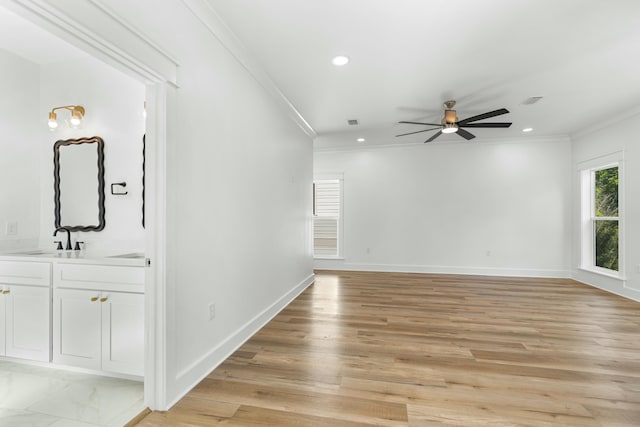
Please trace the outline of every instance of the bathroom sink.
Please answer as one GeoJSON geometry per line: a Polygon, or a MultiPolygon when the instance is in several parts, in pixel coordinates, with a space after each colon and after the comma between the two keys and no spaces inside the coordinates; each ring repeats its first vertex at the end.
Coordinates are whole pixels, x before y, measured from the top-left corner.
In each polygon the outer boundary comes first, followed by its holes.
{"type": "Polygon", "coordinates": [[[141,253],[126,253],[128,254],[123,254],[108,256],[108,258],[119,258],[134,259],[143,258],[145,254],[141,253]]]}

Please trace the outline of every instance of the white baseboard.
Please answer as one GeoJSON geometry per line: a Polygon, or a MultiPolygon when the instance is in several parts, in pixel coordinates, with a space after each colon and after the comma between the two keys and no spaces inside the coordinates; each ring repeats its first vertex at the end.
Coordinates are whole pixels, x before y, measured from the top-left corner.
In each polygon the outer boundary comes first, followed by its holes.
{"type": "Polygon", "coordinates": [[[177,402],[200,382],[212,371],[224,361],[263,327],[309,286],[315,281],[315,275],[311,274],[297,285],[260,313],[230,335],[222,342],[207,353],[178,373],[176,377],[176,381],[180,386],[181,391],[169,402],[167,407],[162,409],[167,410],[177,403],[177,402]]]}
{"type": "Polygon", "coordinates": [[[640,290],[629,287],[628,281],[608,277],[580,269],[573,270],[572,279],[584,284],[618,295],[625,298],[640,302],[640,290]]]}
{"type": "Polygon", "coordinates": [[[525,277],[572,278],[570,270],[550,270],[542,269],[510,268],[482,267],[450,266],[414,265],[378,264],[348,263],[339,261],[315,259],[314,264],[314,270],[335,270],[356,271],[414,273],[439,274],[450,274],[473,275],[525,277]]]}

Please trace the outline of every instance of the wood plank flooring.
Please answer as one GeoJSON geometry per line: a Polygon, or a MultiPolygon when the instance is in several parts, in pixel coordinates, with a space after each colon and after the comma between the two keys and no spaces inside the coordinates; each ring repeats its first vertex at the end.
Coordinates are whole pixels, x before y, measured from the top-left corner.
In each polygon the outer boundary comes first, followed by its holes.
{"type": "Polygon", "coordinates": [[[640,304],[567,279],[547,279],[357,272],[317,272],[316,282],[189,393],[171,411],[150,413],[138,426],[371,426],[607,426],[640,426],[640,304]]]}

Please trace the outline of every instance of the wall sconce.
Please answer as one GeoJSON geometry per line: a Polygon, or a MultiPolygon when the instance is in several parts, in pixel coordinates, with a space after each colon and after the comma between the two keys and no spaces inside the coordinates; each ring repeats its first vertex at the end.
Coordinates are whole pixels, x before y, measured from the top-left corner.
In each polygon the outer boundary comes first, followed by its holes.
{"type": "Polygon", "coordinates": [[[65,109],[71,111],[71,116],[70,123],[74,128],[78,126],[85,115],[85,111],[84,107],[80,106],[73,105],[64,106],[58,107],[53,108],[49,114],[48,126],[52,130],[58,127],[57,117],[56,110],[65,109]]]}

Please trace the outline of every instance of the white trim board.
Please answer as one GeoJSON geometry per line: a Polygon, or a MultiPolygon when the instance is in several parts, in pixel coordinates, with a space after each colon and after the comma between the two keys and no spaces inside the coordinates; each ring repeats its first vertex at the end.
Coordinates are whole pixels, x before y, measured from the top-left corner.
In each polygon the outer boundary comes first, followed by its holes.
{"type": "Polygon", "coordinates": [[[333,260],[326,260],[314,259],[314,270],[331,270],[354,271],[381,272],[412,273],[439,274],[479,275],[490,276],[527,277],[562,278],[571,278],[571,272],[567,270],[554,270],[522,268],[467,267],[453,266],[417,265],[379,264],[349,263],[337,262],[333,260]]]}
{"type": "Polygon", "coordinates": [[[153,85],[147,85],[146,92],[148,110],[146,134],[146,141],[153,141],[153,144],[145,144],[145,198],[146,256],[150,259],[151,265],[147,266],[145,278],[145,403],[151,409],[162,409],[166,407],[167,386],[166,376],[167,368],[167,348],[166,344],[167,316],[167,287],[166,234],[167,230],[166,219],[166,187],[167,131],[167,95],[174,88],[167,83],[160,83],[153,85]]]}
{"type": "Polygon", "coordinates": [[[576,281],[628,299],[640,302],[640,290],[635,289],[627,286],[627,281],[619,278],[609,277],[596,273],[580,269],[574,270],[571,278],[576,281]]]}
{"type": "Polygon", "coordinates": [[[178,63],[170,54],[161,49],[146,36],[108,8],[102,0],[93,0],[81,2],[61,2],[50,4],[35,0],[0,0],[0,5],[10,10],[77,47],[81,50],[138,79],[145,83],[168,82],[177,86],[177,73],[178,63]],[[94,24],[89,27],[83,22],[90,22],[94,24]]]}
{"type": "MultiPolygon", "coordinates": [[[[421,149],[434,149],[451,146],[458,146],[469,145],[468,141],[463,140],[459,141],[445,141],[432,144],[425,144],[421,142],[415,143],[392,142],[388,143],[378,144],[342,145],[336,145],[327,147],[317,146],[314,141],[314,153],[333,152],[362,152],[378,150],[406,149],[422,147],[421,149]]],[[[550,143],[557,144],[561,142],[571,142],[571,138],[566,135],[558,135],[554,136],[534,137],[506,138],[483,138],[473,142],[476,145],[495,145],[514,144],[537,143],[535,144],[550,143]]]]}

